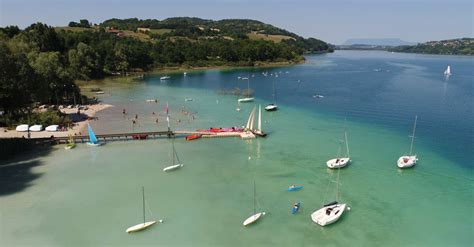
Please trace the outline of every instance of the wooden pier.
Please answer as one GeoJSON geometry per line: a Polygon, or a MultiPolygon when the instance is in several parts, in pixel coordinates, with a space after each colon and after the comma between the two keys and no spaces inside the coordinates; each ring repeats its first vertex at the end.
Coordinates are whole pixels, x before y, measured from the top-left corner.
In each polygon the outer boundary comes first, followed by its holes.
{"type": "MultiPolygon", "coordinates": [[[[203,138],[230,137],[240,137],[244,139],[248,139],[248,133],[244,132],[220,132],[216,133],[212,132],[208,132],[190,131],[183,130],[179,131],[165,131],[145,132],[123,133],[103,134],[99,134],[95,136],[99,141],[106,142],[115,141],[138,140],[150,139],[165,138],[170,138],[179,136],[194,135],[198,134],[203,138]]],[[[41,138],[32,138],[32,140],[41,143],[62,144],[66,144],[70,137],[53,137],[41,138]]],[[[89,141],[89,136],[80,135],[82,136],[71,136],[75,143],[85,143],[89,141]]],[[[252,133],[252,137],[255,138],[255,137],[252,133]]]]}

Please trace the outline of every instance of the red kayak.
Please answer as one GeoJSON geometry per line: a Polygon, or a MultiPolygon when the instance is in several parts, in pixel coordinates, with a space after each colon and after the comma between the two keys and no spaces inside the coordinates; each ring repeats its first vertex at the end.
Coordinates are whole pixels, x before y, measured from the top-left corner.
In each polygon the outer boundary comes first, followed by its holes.
{"type": "Polygon", "coordinates": [[[136,135],[132,135],[133,139],[141,140],[146,139],[147,139],[148,135],[146,134],[134,134],[136,135]]]}
{"type": "Polygon", "coordinates": [[[188,136],[185,137],[187,141],[189,141],[201,138],[203,136],[199,134],[197,134],[188,136]]]}

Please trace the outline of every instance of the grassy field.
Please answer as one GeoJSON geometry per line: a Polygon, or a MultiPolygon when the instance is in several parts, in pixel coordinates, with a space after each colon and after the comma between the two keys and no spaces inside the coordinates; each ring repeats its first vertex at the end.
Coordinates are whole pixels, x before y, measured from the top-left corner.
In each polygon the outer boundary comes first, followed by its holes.
{"type": "Polygon", "coordinates": [[[140,32],[136,32],[127,30],[122,30],[122,31],[126,37],[133,37],[138,39],[142,41],[150,41],[151,39],[149,35],[140,32]]]}
{"type": "Polygon", "coordinates": [[[149,32],[152,34],[159,34],[159,35],[170,32],[173,30],[171,29],[151,29],[149,32]]]}
{"type": "Polygon", "coordinates": [[[92,28],[74,27],[70,27],[67,26],[63,27],[56,27],[54,28],[56,32],[58,32],[62,30],[66,31],[79,32],[88,31],[92,31],[96,30],[92,28]]]}
{"type": "Polygon", "coordinates": [[[246,35],[252,40],[263,40],[272,41],[278,43],[286,39],[294,39],[293,37],[282,35],[274,35],[262,34],[254,32],[252,32],[246,35]]]}

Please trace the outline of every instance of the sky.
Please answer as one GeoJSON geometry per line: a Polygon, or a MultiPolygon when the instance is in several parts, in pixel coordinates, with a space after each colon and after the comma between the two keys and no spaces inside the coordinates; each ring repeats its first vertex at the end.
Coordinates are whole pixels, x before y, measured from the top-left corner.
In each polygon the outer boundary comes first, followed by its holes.
{"type": "Polygon", "coordinates": [[[35,22],[41,22],[54,26],[65,26],[71,21],[86,19],[94,23],[99,23],[107,19],[114,18],[164,19],[170,17],[186,16],[217,20],[221,19],[236,18],[255,19],[288,30],[304,37],[313,37],[335,44],[340,44],[350,38],[399,38],[406,41],[419,42],[466,37],[473,37],[474,29],[474,1],[470,0],[313,0],[177,0],[170,1],[156,0],[0,0],[0,26],[16,25],[23,28],[35,22]]]}

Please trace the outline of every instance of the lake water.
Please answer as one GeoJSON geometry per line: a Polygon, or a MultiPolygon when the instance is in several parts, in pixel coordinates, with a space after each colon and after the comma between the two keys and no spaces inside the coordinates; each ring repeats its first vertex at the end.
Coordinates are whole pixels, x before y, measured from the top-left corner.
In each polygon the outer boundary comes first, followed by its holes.
{"type": "Polygon", "coordinates": [[[104,102],[116,105],[98,114],[99,119],[91,124],[97,134],[128,131],[165,130],[164,102],[169,101],[172,129],[185,130],[244,125],[253,107],[271,103],[274,83],[279,111],[263,113],[263,128],[269,137],[246,141],[236,138],[215,138],[186,142],[183,137],[175,140],[175,146],[184,168],[166,174],[161,170],[171,163],[171,140],[165,139],[140,141],[110,142],[98,148],[92,148],[82,144],[67,152],[61,145],[35,159],[0,167],[2,189],[0,195],[1,218],[0,239],[3,246],[31,245],[66,246],[135,246],[139,245],[172,246],[473,246],[473,226],[473,127],[474,123],[473,102],[474,61],[472,57],[439,56],[357,51],[338,51],[332,54],[308,56],[305,64],[289,67],[252,69],[216,70],[171,74],[171,81],[160,81],[160,75],[151,75],[133,83],[107,80],[97,85],[107,93],[100,97],[104,102]],[[322,228],[311,221],[310,214],[322,205],[335,199],[337,170],[327,170],[325,162],[337,155],[344,129],[347,130],[352,163],[340,171],[340,200],[351,207],[339,221],[322,228]],[[409,150],[411,133],[415,114],[418,118],[415,147],[420,162],[412,169],[401,170],[396,167],[397,158],[409,150]],[[146,188],[147,218],[164,219],[164,223],[135,234],[126,234],[124,229],[142,221],[141,186],[146,188]],[[247,82],[236,78],[248,75],[256,100],[252,103],[242,103],[240,112],[236,111],[238,96],[219,94],[223,90],[247,87],[247,82]],[[244,228],[241,223],[254,212],[254,180],[256,185],[257,210],[268,212],[258,223],[244,228]],[[302,202],[300,213],[291,215],[291,204],[296,201],[302,202]],[[306,187],[293,193],[285,190],[290,184],[300,184],[306,187]],[[449,63],[452,68],[452,76],[446,79],[442,73],[449,63]],[[138,113],[138,125],[132,126],[130,118],[138,113]],[[158,104],[144,102],[156,98],[160,100],[158,104]],[[121,114],[123,108],[128,109],[127,117],[121,114]],[[182,114],[183,109],[193,114],[182,114]],[[194,101],[185,101],[190,96],[194,101]]]}

